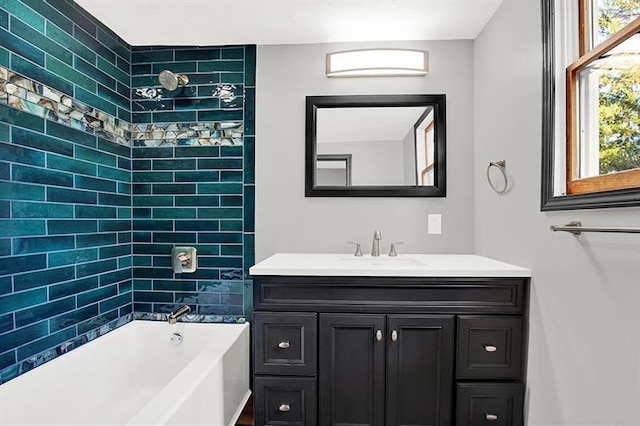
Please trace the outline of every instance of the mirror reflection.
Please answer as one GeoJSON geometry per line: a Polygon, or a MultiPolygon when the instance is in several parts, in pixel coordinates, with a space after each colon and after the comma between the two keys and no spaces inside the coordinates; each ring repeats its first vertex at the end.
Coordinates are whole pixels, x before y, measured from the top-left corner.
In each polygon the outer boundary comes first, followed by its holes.
{"type": "Polygon", "coordinates": [[[307,97],[307,169],[306,196],[445,196],[445,102],[444,95],[372,95],[368,96],[321,96],[307,97]]]}

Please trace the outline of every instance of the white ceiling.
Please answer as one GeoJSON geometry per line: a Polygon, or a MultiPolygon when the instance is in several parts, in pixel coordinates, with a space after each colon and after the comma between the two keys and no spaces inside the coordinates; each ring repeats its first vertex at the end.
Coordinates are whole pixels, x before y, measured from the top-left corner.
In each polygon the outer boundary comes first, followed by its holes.
{"type": "Polygon", "coordinates": [[[338,42],[465,39],[475,39],[503,0],[132,0],[74,0],[133,46],[154,45],[288,44],[338,42]]]}

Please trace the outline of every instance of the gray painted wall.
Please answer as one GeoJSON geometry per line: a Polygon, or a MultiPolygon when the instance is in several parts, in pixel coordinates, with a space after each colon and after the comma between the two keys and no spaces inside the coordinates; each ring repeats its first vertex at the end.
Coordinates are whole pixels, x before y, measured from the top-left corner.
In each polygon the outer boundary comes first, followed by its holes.
{"type": "Polygon", "coordinates": [[[533,269],[527,402],[528,425],[640,425],[640,249],[640,237],[636,235],[588,234],[576,238],[568,234],[549,232],[549,226],[575,220],[594,226],[640,226],[640,209],[635,208],[549,213],[540,213],[541,103],[541,26],[539,0],[506,0],[475,42],[474,175],[475,212],[474,217],[475,249],[477,253],[533,269]],[[509,193],[498,195],[492,192],[486,182],[485,173],[488,162],[506,159],[512,185],[509,193]]]}
{"type": "Polygon", "coordinates": [[[472,222],[473,208],[472,177],[473,41],[435,41],[431,42],[314,44],[298,45],[258,46],[256,112],[256,261],[278,252],[351,252],[345,241],[361,241],[364,251],[369,251],[374,230],[379,229],[383,236],[381,250],[387,250],[391,242],[404,241],[401,252],[436,252],[467,253],[472,250],[472,222]],[[448,177],[446,198],[304,198],[304,125],[305,95],[367,94],[412,94],[447,94],[448,177]],[[324,74],[324,57],[327,52],[374,46],[379,47],[391,46],[428,49],[430,58],[430,73],[425,77],[385,78],[327,78],[324,74]],[[443,213],[443,235],[427,235],[427,213],[443,213]]]}

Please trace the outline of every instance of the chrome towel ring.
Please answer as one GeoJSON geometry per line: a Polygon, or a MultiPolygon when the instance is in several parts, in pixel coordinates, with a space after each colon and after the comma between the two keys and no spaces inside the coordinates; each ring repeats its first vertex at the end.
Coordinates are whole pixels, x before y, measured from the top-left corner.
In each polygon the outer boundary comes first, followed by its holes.
{"type": "Polygon", "coordinates": [[[495,162],[490,162],[487,168],[486,174],[488,182],[492,190],[497,193],[504,193],[508,188],[508,178],[506,172],[506,160],[503,160],[495,162]],[[500,188],[493,183],[491,179],[490,173],[491,167],[495,167],[500,171],[502,176],[504,180],[504,185],[500,188]]]}

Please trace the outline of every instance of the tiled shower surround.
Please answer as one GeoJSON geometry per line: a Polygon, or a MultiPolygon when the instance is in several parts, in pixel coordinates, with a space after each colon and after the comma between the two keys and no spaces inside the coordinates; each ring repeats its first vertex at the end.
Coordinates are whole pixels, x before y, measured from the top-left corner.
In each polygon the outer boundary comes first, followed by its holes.
{"type": "Polygon", "coordinates": [[[234,321],[251,310],[246,269],[253,263],[254,220],[253,125],[255,73],[255,46],[238,46],[203,48],[133,48],[69,0],[0,0],[0,383],[8,380],[134,318],[160,319],[177,305],[189,304],[194,314],[189,320],[234,321]],[[198,248],[199,270],[193,274],[173,274],[169,263],[172,245],[189,245],[198,248]],[[164,69],[188,75],[191,83],[170,93],[158,86],[157,74],[164,69]]]}

